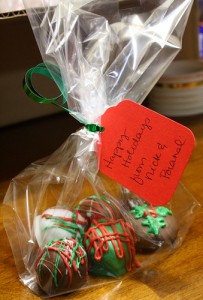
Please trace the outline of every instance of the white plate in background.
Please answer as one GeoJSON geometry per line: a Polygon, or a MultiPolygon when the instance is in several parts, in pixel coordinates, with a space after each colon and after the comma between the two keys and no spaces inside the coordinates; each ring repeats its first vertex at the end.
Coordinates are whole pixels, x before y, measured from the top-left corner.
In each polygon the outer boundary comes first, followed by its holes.
{"type": "Polygon", "coordinates": [[[158,112],[167,116],[189,116],[198,114],[203,113],[203,63],[199,61],[173,61],[164,74],[160,79],[157,84],[148,95],[148,107],[158,112]]]}

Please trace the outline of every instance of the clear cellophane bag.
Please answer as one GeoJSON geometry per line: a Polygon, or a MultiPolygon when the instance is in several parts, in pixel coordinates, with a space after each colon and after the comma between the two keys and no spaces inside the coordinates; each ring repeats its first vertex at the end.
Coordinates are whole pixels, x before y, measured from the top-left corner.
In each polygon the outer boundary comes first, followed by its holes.
{"type": "MultiPolygon", "coordinates": [[[[134,206],[145,207],[150,215],[155,209],[147,206],[147,199],[142,199],[106,176],[99,171],[99,155],[96,150],[96,146],[100,141],[100,133],[90,131],[85,126],[76,132],[71,134],[60,148],[48,157],[33,163],[12,180],[4,199],[4,223],[11,246],[20,280],[35,293],[44,297],[50,297],[115,281],[136,272],[161,259],[180,246],[191,223],[198,203],[180,182],[166,209],[172,212],[175,223],[167,230],[164,239],[155,239],[138,225],[131,211],[134,206]],[[152,245],[151,251],[142,251],[142,245],[152,245]],[[138,242],[139,248],[135,247],[138,242]]],[[[124,99],[129,99],[141,105],[147,95],[181,48],[181,41],[193,0],[168,0],[154,1],[136,0],[132,1],[86,0],[39,0],[36,5],[31,0],[24,0],[27,13],[44,62],[56,66],[60,71],[67,108],[72,116],[83,124],[92,124],[99,123],[100,117],[108,108],[116,105],[124,99]]]]}

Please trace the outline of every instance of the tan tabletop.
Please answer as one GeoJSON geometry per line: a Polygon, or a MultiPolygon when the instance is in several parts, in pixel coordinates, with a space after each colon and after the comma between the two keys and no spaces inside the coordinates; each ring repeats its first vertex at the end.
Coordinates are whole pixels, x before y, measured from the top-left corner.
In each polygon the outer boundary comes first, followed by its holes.
{"type": "MultiPolygon", "coordinates": [[[[137,274],[122,281],[104,286],[81,291],[55,298],[53,299],[92,299],[102,300],[117,299],[129,299],[148,299],[152,300],[159,299],[166,299],[175,300],[189,299],[193,300],[198,299],[203,299],[203,212],[201,208],[197,214],[189,231],[181,247],[174,253],[162,262],[152,266],[145,271],[145,276],[142,274],[137,274]]],[[[34,300],[39,298],[33,294],[19,282],[18,276],[11,250],[2,222],[2,215],[0,215],[0,241],[1,245],[0,250],[0,300],[25,300],[34,300]]],[[[188,165],[182,177],[182,181],[197,200],[203,205],[203,115],[192,117],[178,120],[192,130],[196,138],[196,146],[188,165]]],[[[9,184],[9,180],[0,181],[0,200],[2,204],[2,200],[9,184]]]]}

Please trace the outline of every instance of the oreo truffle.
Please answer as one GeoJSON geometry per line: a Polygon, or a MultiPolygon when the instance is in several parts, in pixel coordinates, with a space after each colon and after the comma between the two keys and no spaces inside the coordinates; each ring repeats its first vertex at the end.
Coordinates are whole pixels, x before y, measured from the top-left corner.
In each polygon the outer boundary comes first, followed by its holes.
{"type": "Polygon", "coordinates": [[[36,265],[36,276],[37,282],[43,291],[49,296],[53,296],[62,294],[79,288],[86,283],[87,279],[87,257],[86,252],[83,247],[80,243],[73,239],[58,239],[60,240],[53,241],[47,244],[42,250],[37,260],[36,265]]]}
{"type": "Polygon", "coordinates": [[[134,217],[135,221],[135,231],[139,236],[136,244],[136,248],[138,252],[148,252],[156,250],[160,247],[164,245],[168,245],[173,247],[177,237],[178,229],[177,221],[173,215],[171,210],[166,207],[162,206],[153,206],[145,203],[142,205],[136,205],[131,209],[130,214],[134,217]]]}
{"type": "Polygon", "coordinates": [[[34,220],[34,230],[37,241],[39,246],[45,245],[51,241],[56,239],[67,238],[71,238],[75,239],[82,240],[84,233],[87,228],[87,222],[82,215],[77,212],[73,212],[66,208],[62,207],[53,207],[44,211],[42,215],[36,216],[34,220]]]}
{"type": "Polygon", "coordinates": [[[89,273],[93,275],[99,276],[116,277],[124,274],[133,270],[134,267],[139,265],[135,258],[135,247],[136,239],[134,229],[127,223],[122,219],[117,220],[93,220],[91,226],[85,234],[84,243],[88,257],[89,265],[89,273]]]}

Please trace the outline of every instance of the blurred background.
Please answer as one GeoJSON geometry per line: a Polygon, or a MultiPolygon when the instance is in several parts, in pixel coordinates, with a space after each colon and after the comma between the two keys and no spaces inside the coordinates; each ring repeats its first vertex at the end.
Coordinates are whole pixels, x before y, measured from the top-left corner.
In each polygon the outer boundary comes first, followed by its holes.
{"type": "MultiPolygon", "coordinates": [[[[6,179],[14,176],[30,163],[53,152],[67,137],[70,133],[77,129],[80,125],[77,121],[54,106],[50,105],[40,105],[29,99],[25,94],[22,88],[22,80],[26,71],[42,61],[31,27],[25,12],[22,0],[9,0],[5,1],[0,1],[0,31],[1,45],[0,56],[1,60],[0,77],[0,139],[1,143],[0,152],[0,179],[6,179]]],[[[203,53],[203,0],[195,0],[192,9],[184,35],[182,48],[175,60],[151,92],[143,104],[169,117],[183,116],[184,117],[203,113],[203,101],[199,99],[203,89],[203,69],[202,65],[203,53]],[[189,93],[190,97],[186,98],[189,93]]],[[[46,95],[56,95],[58,92],[55,86],[51,86],[42,82],[42,86],[46,95]]]]}
{"type": "Polygon", "coordinates": [[[184,35],[182,49],[176,58],[171,64],[150,93],[147,99],[147,104],[151,110],[152,109],[162,114],[172,118],[177,117],[188,117],[198,115],[203,113],[203,101],[202,97],[203,93],[203,0],[195,0],[184,35]]]}

